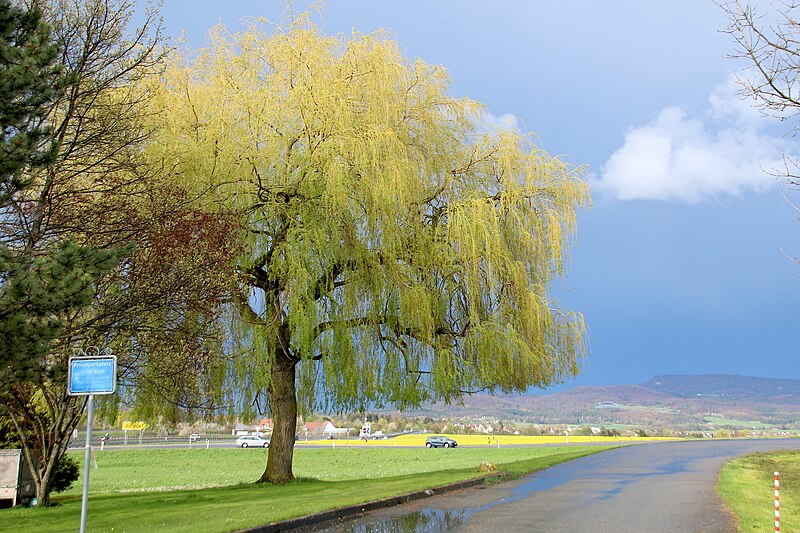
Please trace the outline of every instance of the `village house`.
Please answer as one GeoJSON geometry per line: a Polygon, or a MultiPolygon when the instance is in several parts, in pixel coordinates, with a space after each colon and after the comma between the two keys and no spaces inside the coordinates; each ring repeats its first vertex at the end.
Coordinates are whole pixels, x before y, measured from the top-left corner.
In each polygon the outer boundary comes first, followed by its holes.
{"type": "Polygon", "coordinates": [[[331,421],[323,421],[321,422],[306,422],[303,427],[304,431],[310,435],[320,435],[329,436],[340,431],[338,429],[331,421]]]}

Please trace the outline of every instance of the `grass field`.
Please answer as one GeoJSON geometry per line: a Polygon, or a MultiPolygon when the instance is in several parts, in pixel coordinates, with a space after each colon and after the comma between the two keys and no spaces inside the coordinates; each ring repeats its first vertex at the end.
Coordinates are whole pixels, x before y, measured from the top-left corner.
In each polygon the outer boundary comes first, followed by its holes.
{"type": "Polygon", "coordinates": [[[723,499],[736,516],[740,532],[765,532],[774,531],[774,471],[780,472],[781,531],[800,531],[800,452],[783,451],[783,452],[760,453],[735,459],[725,465],[720,473],[717,489],[723,499]]]}
{"type": "MultiPolygon", "coordinates": [[[[284,486],[255,485],[250,483],[264,471],[267,449],[104,450],[96,453],[98,468],[92,469],[87,532],[185,531],[216,533],[240,529],[447,484],[480,476],[477,465],[488,460],[512,475],[520,475],[608,448],[603,446],[572,446],[567,447],[475,448],[444,449],[356,447],[298,448],[295,454],[294,471],[299,480],[284,486]]],[[[82,480],[72,490],[54,499],[59,505],[46,509],[22,508],[0,511],[0,531],[29,532],[57,532],[77,530],[80,522],[82,480]]]]}
{"type": "Polygon", "coordinates": [[[761,430],[775,428],[776,426],[757,421],[731,419],[714,416],[705,416],[705,421],[718,427],[722,427],[731,426],[735,428],[745,428],[755,430],[761,430]]]}

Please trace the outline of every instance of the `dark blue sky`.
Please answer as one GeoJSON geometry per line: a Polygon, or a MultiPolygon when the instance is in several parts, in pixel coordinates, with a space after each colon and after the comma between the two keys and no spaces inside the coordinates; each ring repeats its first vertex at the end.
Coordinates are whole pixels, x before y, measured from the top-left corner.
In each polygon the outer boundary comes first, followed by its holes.
{"type": "MultiPolygon", "coordinates": [[[[352,0],[325,5],[321,25],[329,33],[390,28],[408,55],[450,68],[454,93],[484,102],[492,114],[538,135],[544,148],[586,167],[594,192],[594,207],[581,215],[571,270],[552,292],[565,306],[584,313],[590,330],[591,350],[582,375],[567,385],[638,383],[662,373],[732,373],[757,376],[800,377],[797,323],[800,307],[800,268],[781,254],[779,247],[800,256],[800,227],[778,181],[763,173],[783,152],[796,153],[796,144],[788,125],[761,121],[734,93],[729,77],[742,66],[727,57],[734,51],[731,39],[719,31],[726,24],[717,6],[709,0],[685,0],[669,2],[613,1],[402,1],[352,0]]],[[[168,32],[176,37],[185,29],[189,46],[201,46],[207,28],[221,20],[232,28],[246,15],[280,21],[282,1],[166,0],[162,12],[168,32]]]]}

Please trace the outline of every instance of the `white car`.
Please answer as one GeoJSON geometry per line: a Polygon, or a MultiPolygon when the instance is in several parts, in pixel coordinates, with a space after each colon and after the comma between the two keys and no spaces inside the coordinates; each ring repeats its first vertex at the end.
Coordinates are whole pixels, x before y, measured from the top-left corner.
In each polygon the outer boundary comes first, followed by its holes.
{"type": "Polygon", "coordinates": [[[243,448],[252,447],[260,447],[267,448],[271,442],[259,436],[253,435],[251,436],[242,436],[236,439],[235,444],[243,448]]]}

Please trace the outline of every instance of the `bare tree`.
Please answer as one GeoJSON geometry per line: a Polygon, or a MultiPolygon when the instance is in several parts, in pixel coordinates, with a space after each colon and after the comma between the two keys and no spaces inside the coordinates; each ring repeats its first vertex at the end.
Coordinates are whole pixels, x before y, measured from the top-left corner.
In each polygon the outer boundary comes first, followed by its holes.
{"type": "MultiPolygon", "coordinates": [[[[768,3],[768,9],[753,3],[734,0],[719,4],[727,17],[728,25],[723,31],[729,34],[736,43],[736,51],[732,58],[745,60],[747,66],[737,78],[742,90],[742,95],[753,99],[763,114],[788,123],[796,134],[800,126],[797,120],[800,115],[800,3],[786,0],[775,0],[768,3]]],[[[800,187],[800,162],[790,156],[784,155],[784,168],[776,173],[786,178],[791,187],[800,187]]]]}
{"type": "MultiPolygon", "coordinates": [[[[67,241],[85,249],[130,250],[137,232],[136,197],[149,189],[142,166],[138,163],[138,146],[148,133],[145,119],[148,94],[144,81],[160,68],[163,57],[160,26],[155,11],[148,11],[141,28],[131,31],[129,25],[134,6],[133,0],[27,0],[19,3],[42,10],[61,55],[60,62],[69,76],[65,88],[40,117],[54,142],[54,151],[47,165],[24,168],[26,188],[13,196],[0,212],[0,240],[10,254],[34,260],[51,255],[67,241]]],[[[31,370],[25,377],[3,388],[0,413],[16,427],[26,460],[32,465],[38,500],[45,506],[49,503],[50,481],[84,409],[84,401],[67,395],[65,368],[73,346],[90,344],[101,346],[108,342],[108,325],[119,316],[109,312],[106,275],[113,277],[119,269],[107,269],[106,274],[92,281],[94,294],[92,303],[68,310],[59,317],[62,331],[43,355],[28,355],[27,368],[31,370]]]]}

